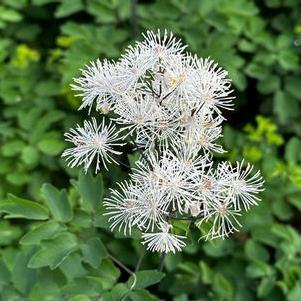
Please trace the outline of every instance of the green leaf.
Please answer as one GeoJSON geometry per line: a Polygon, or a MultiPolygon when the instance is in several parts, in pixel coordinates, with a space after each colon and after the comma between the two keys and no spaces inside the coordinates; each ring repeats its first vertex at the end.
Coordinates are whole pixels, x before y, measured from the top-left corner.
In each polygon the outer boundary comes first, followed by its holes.
{"type": "Polygon", "coordinates": [[[27,173],[23,172],[19,170],[15,170],[15,171],[11,173],[6,176],[6,180],[10,183],[16,186],[21,186],[29,182],[30,180],[30,175],[27,173]]]}
{"type": "Polygon", "coordinates": [[[293,242],[298,235],[296,231],[291,227],[289,225],[279,224],[274,223],[272,226],[271,231],[273,233],[280,238],[281,238],[287,241],[288,242],[293,242]]]}
{"type": "Polygon", "coordinates": [[[59,286],[67,281],[63,274],[59,269],[52,271],[48,268],[43,268],[38,271],[38,279],[35,284],[30,293],[30,300],[35,301],[46,301],[47,299],[50,301],[64,301],[61,299],[62,293],[62,288],[59,286]]]}
{"type": "Polygon", "coordinates": [[[39,245],[42,240],[45,240],[53,238],[54,236],[60,232],[64,231],[68,228],[66,226],[58,223],[54,221],[50,221],[41,224],[29,232],[27,233],[21,238],[20,243],[24,245],[39,245]]]}
{"type": "Polygon", "coordinates": [[[251,278],[258,278],[260,277],[273,275],[274,271],[273,267],[270,266],[266,263],[257,261],[248,265],[246,271],[247,276],[251,278]]]}
{"type": "Polygon", "coordinates": [[[59,18],[64,17],[66,17],[81,10],[82,10],[83,6],[82,0],[71,0],[73,1],[67,0],[62,0],[62,2],[58,7],[55,13],[55,17],[59,18]]]}
{"type": "Polygon", "coordinates": [[[23,141],[19,140],[13,140],[3,144],[1,150],[2,148],[2,154],[7,157],[12,157],[17,155],[22,152],[23,149],[25,144],[23,141]]]}
{"type": "Polygon", "coordinates": [[[289,96],[282,91],[277,91],[274,96],[274,110],[275,112],[278,116],[281,123],[283,123],[288,122],[291,118],[295,118],[298,114],[299,106],[298,107],[298,102],[293,98],[289,96]]]}
{"type": "Polygon", "coordinates": [[[128,154],[128,160],[131,168],[134,168],[136,165],[137,160],[139,159],[141,155],[140,152],[137,151],[132,154],[128,154]]]}
{"type": "Polygon", "coordinates": [[[278,60],[280,64],[284,69],[289,70],[294,70],[298,68],[299,67],[298,64],[299,60],[298,57],[292,50],[288,49],[281,50],[278,56],[278,60]]]}
{"type": "Polygon", "coordinates": [[[53,138],[46,138],[39,141],[37,146],[40,151],[48,155],[57,155],[61,153],[64,150],[65,144],[63,140],[61,140],[53,138]]]}
{"type": "Polygon", "coordinates": [[[32,3],[35,5],[45,5],[45,4],[58,2],[61,0],[32,0],[32,3]]]}
{"type": "Polygon", "coordinates": [[[298,301],[300,300],[301,292],[301,285],[300,283],[296,283],[296,284],[290,292],[288,293],[287,298],[288,301],[298,301]]]}
{"type": "Polygon", "coordinates": [[[113,295],[114,300],[122,300],[122,299],[129,291],[129,289],[125,283],[119,283],[115,285],[110,293],[111,295],[112,297],[113,295]]]}
{"type": "Polygon", "coordinates": [[[61,91],[61,87],[59,82],[52,80],[45,80],[43,81],[38,83],[38,84],[35,88],[35,92],[40,96],[53,96],[60,95],[61,91]]]}
{"type": "Polygon", "coordinates": [[[64,190],[64,189],[60,191],[52,185],[47,183],[42,186],[41,191],[45,198],[45,202],[49,208],[51,213],[55,220],[59,221],[60,222],[68,222],[71,220],[73,216],[73,212],[67,196],[66,190],[64,190]]]}
{"type": "Polygon", "coordinates": [[[140,289],[148,287],[155,284],[159,282],[164,278],[165,274],[156,270],[146,270],[144,271],[140,271],[136,273],[135,274],[136,278],[136,282],[134,276],[131,276],[127,282],[128,283],[128,287],[134,289],[140,289]]]}
{"type": "Polygon", "coordinates": [[[95,211],[100,205],[101,200],[102,202],[103,196],[104,188],[102,176],[103,175],[99,174],[95,177],[93,177],[90,173],[86,174],[85,175],[82,171],[79,175],[79,177],[78,181],[72,180],[71,181],[72,184],[77,190],[83,199],[82,208],[90,212],[95,211]]]}
{"type": "MultiPolygon", "coordinates": [[[[90,228],[92,223],[92,217],[90,213],[87,213],[87,212],[80,209],[75,209],[74,211],[74,215],[72,221],[71,220],[72,225],[79,226],[77,227],[84,228],[90,228]]],[[[93,217],[93,222],[94,220],[94,215],[93,217]]]]}
{"type": "Polygon", "coordinates": [[[209,241],[205,243],[203,248],[204,248],[205,253],[211,257],[217,258],[220,257],[227,256],[227,255],[232,253],[234,249],[233,241],[229,240],[220,240],[222,239],[218,240],[209,241]]]}
{"type": "Polygon", "coordinates": [[[300,139],[296,137],[291,137],[286,144],[285,149],[285,155],[284,155],[287,162],[292,163],[297,163],[297,161],[301,158],[300,153],[301,155],[301,141],[300,139]]]}
{"type": "Polygon", "coordinates": [[[285,90],[291,94],[291,95],[300,100],[301,100],[301,90],[300,83],[301,79],[300,77],[292,76],[290,77],[288,77],[285,83],[285,90]]]}
{"type": "Polygon", "coordinates": [[[81,255],[78,253],[74,253],[72,254],[71,254],[61,263],[60,268],[68,280],[70,281],[75,278],[84,276],[87,274],[87,270],[84,268],[81,255]]]}
{"type": "Polygon", "coordinates": [[[243,154],[244,156],[248,161],[255,162],[261,159],[263,154],[261,149],[255,146],[245,146],[243,150],[243,154]]]}
{"type": "MultiPolygon", "coordinates": [[[[43,140],[48,129],[52,124],[62,120],[66,115],[64,112],[57,110],[52,109],[52,110],[48,112],[44,115],[43,116],[38,118],[34,126],[31,130],[31,135],[30,140],[31,138],[31,143],[36,143],[43,140]]],[[[44,145],[42,143],[42,147],[45,152],[45,150],[44,145]]],[[[59,140],[62,142],[63,144],[63,140],[59,140]]]]}
{"type": "Polygon", "coordinates": [[[29,166],[32,166],[37,164],[39,160],[39,153],[36,148],[33,148],[35,147],[28,145],[30,146],[27,146],[22,149],[21,158],[24,163],[29,166]]]}
{"type": "Polygon", "coordinates": [[[104,288],[109,289],[113,287],[116,283],[116,282],[120,275],[121,274],[119,269],[115,266],[111,259],[107,258],[104,258],[101,263],[100,267],[98,269],[98,275],[103,278],[102,284],[104,288]]]}
{"type": "Polygon", "coordinates": [[[176,254],[170,253],[166,254],[164,261],[164,266],[168,272],[170,272],[176,270],[180,263],[181,263],[182,259],[182,254],[180,252],[174,253],[176,254]]]}
{"type": "Polygon", "coordinates": [[[176,229],[184,232],[185,233],[187,232],[189,228],[191,223],[190,221],[180,220],[173,220],[172,222],[172,226],[176,229]]]}
{"type": "Polygon", "coordinates": [[[7,268],[10,272],[12,271],[15,265],[15,260],[18,255],[20,252],[21,251],[17,249],[12,247],[7,247],[9,248],[3,248],[1,251],[1,255],[3,262],[7,268]]]}
{"type": "Polygon", "coordinates": [[[231,283],[221,274],[220,275],[219,273],[215,275],[213,281],[213,288],[216,293],[224,299],[229,300],[233,300],[233,287],[231,283]]]}
{"type": "Polygon", "coordinates": [[[21,218],[35,220],[43,220],[47,219],[49,215],[46,207],[36,202],[31,201],[19,198],[11,194],[8,195],[8,200],[0,203],[0,212],[2,212],[6,213],[5,218],[21,218]]]}
{"type": "Polygon", "coordinates": [[[76,295],[80,294],[80,295],[84,294],[89,295],[96,296],[103,293],[104,292],[103,283],[103,278],[95,276],[88,276],[90,275],[82,277],[76,278],[71,282],[68,282],[66,286],[64,288],[64,293],[66,293],[69,295],[76,295]]]}
{"type": "Polygon", "coordinates": [[[246,16],[252,16],[258,14],[258,10],[257,6],[253,2],[245,0],[240,0],[236,1],[232,0],[234,1],[222,1],[219,10],[226,14],[230,16],[233,15],[237,15],[241,18],[245,17],[246,16]]]}
{"type": "Polygon", "coordinates": [[[8,6],[18,9],[22,9],[22,8],[26,7],[27,3],[27,0],[2,0],[2,4],[3,3],[8,6]]]}
{"type": "Polygon", "coordinates": [[[269,254],[268,252],[263,246],[251,239],[248,239],[245,245],[245,251],[247,258],[249,258],[251,260],[268,261],[269,259],[269,254]]]}
{"type": "Polygon", "coordinates": [[[238,44],[238,46],[241,51],[248,52],[254,52],[256,49],[256,44],[253,43],[245,39],[241,39],[238,44]]]}
{"type": "Polygon", "coordinates": [[[257,85],[258,90],[263,94],[266,94],[273,93],[279,89],[280,85],[280,80],[279,76],[271,75],[268,76],[268,77],[258,82],[257,85]]]}
{"type": "Polygon", "coordinates": [[[108,253],[105,247],[99,238],[94,237],[88,240],[87,243],[82,245],[81,248],[83,255],[83,260],[95,268],[98,268],[103,258],[107,257],[108,253]]]}
{"type": "Polygon", "coordinates": [[[77,241],[76,236],[68,232],[64,232],[59,234],[53,239],[48,241],[42,242],[41,249],[34,254],[31,258],[29,262],[28,267],[33,268],[38,268],[42,267],[49,266],[51,270],[56,268],[67,258],[70,253],[76,249],[77,245],[77,241]]]}
{"type": "Polygon", "coordinates": [[[288,199],[291,204],[297,208],[298,208],[298,209],[301,213],[301,199],[299,195],[293,196],[295,195],[291,196],[288,199]]]}
{"type": "Polygon", "coordinates": [[[281,199],[276,199],[272,204],[272,210],[276,217],[280,220],[281,220],[285,221],[290,219],[293,217],[294,213],[289,203],[284,199],[280,198],[281,199]]]}
{"type": "Polygon", "coordinates": [[[156,296],[152,294],[148,291],[143,289],[139,290],[133,292],[130,292],[129,297],[134,301],[161,301],[156,296]]]}
{"type": "Polygon", "coordinates": [[[32,270],[27,267],[28,261],[32,254],[32,252],[28,253],[29,254],[24,254],[20,252],[15,260],[15,265],[12,272],[12,281],[14,285],[21,293],[25,294],[25,295],[29,293],[29,292],[36,282],[36,271],[32,270]]]}
{"type": "Polygon", "coordinates": [[[18,22],[22,20],[22,16],[18,11],[2,6],[0,6],[0,20],[6,21],[9,22],[18,22]]]}
{"type": "Polygon", "coordinates": [[[265,66],[257,64],[252,62],[246,67],[245,72],[245,73],[251,77],[262,80],[266,78],[268,75],[268,70],[265,66]]]}
{"type": "Polygon", "coordinates": [[[89,296],[81,294],[74,296],[68,299],[68,301],[90,301],[91,299],[90,300],[89,296]]]}
{"type": "Polygon", "coordinates": [[[257,295],[259,298],[263,298],[267,296],[271,291],[274,287],[276,282],[275,281],[275,276],[272,275],[272,276],[267,277],[262,279],[258,287],[257,288],[257,295]]]}
{"type": "Polygon", "coordinates": [[[203,283],[206,284],[211,284],[213,279],[213,272],[210,268],[204,261],[200,261],[199,265],[201,270],[201,278],[203,283]]]}
{"type": "Polygon", "coordinates": [[[4,284],[8,284],[10,281],[10,272],[2,259],[0,259],[0,286],[2,286],[4,284]]]}
{"type": "Polygon", "coordinates": [[[1,220],[0,223],[0,246],[3,245],[7,245],[11,244],[11,243],[22,235],[22,230],[16,225],[10,224],[10,222],[6,220],[1,220]]]}

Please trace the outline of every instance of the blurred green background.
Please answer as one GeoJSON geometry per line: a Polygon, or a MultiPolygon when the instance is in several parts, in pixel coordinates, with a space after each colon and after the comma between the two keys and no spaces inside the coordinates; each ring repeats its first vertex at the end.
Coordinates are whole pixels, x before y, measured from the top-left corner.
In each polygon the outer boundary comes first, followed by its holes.
{"type": "MultiPolygon", "coordinates": [[[[301,65],[301,0],[89,0],[1,0],[0,5],[0,203],[0,300],[102,301],[129,300],[217,301],[280,300],[301,301],[301,65]],[[135,39],[140,39],[144,30],[168,29],[190,46],[189,50],[203,57],[209,56],[230,72],[236,97],[234,111],[227,114],[228,121],[224,127],[223,144],[228,151],[221,159],[239,160],[243,157],[261,169],[266,182],[261,204],[242,217],[243,230],[229,239],[198,243],[199,230],[192,227],[191,239],[183,253],[166,256],[164,274],[152,270],[158,267],[159,258],[157,254],[147,255],[143,261],[136,286],[130,290],[132,278],[111,261],[110,252],[133,270],[142,249],[139,241],[111,234],[102,212],[101,200],[113,183],[126,177],[127,171],[115,166],[110,174],[105,172],[95,177],[67,168],[60,155],[65,147],[63,133],[77,122],[85,118],[87,112],[77,112],[80,100],[74,96],[69,85],[85,64],[98,57],[113,59],[119,57],[125,47],[135,39]]],[[[129,154],[122,159],[132,162],[135,154],[129,154]]],[[[188,224],[178,223],[178,227],[185,230],[188,224]]]]}

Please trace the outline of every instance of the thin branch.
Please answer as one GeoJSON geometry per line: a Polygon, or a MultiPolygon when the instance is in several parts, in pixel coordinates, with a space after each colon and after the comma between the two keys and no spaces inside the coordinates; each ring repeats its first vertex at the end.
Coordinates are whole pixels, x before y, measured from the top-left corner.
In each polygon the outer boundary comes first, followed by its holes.
{"type": "Polygon", "coordinates": [[[133,138],[131,134],[129,134],[129,136],[132,142],[136,148],[140,153],[143,158],[149,165],[150,167],[151,165],[148,159],[145,155],[142,149],[140,148],[139,147],[136,142],[133,138]]]}
{"type": "Polygon", "coordinates": [[[144,257],[146,253],[146,249],[145,246],[142,250],[142,251],[137,262],[135,269],[135,273],[139,271],[140,268],[144,257]]]}
{"type": "Polygon", "coordinates": [[[130,20],[132,27],[132,33],[134,39],[137,36],[138,32],[137,14],[137,10],[138,0],[131,0],[131,4],[130,11],[131,11],[130,16],[130,20]]]}
{"type": "Polygon", "coordinates": [[[203,217],[201,216],[194,216],[196,217],[190,216],[186,216],[180,217],[182,216],[177,216],[169,215],[169,218],[175,220],[183,220],[194,221],[199,219],[203,217]]]}
{"type": "Polygon", "coordinates": [[[126,167],[127,169],[131,169],[131,167],[127,164],[121,161],[118,157],[115,156],[113,157],[116,162],[122,166],[126,167]]]}
{"type": "Polygon", "coordinates": [[[158,98],[160,97],[160,95],[154,91],[152,84],[148,82],[146,82],[147,89],[148,87],[151,93],[153,93],[154,96],[158,98]]]}
{"type": "Polygon", "coordinates": [[[107,255],[121,268],[129,274],[132,275],[134,275],[134,272],[128,268],[120,261],[112,255],[111,254],[107,255]]]}
{"type": "Polygon", "coordinates": [[[166,253],[161,253],[160,257],[159,270],[161,273],[163,271],[165,256],[166,258],[166,253]]]}
{"type": "Polygon", "coordinates": [[[160,99],[159,105],[160,104],[161,104],[163,100],[164,100],[172,94],[178,87],[178,85],[168,93],[161,98],[160,99]]]}

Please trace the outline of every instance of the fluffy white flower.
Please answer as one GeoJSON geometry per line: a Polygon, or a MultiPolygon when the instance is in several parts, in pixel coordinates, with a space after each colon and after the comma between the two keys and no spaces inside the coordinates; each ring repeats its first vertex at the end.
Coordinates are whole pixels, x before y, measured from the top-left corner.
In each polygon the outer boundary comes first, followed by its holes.
{"type": "Polygon", "coordinates": [[[177,54],[181,54],[187,47],[187,45],[183,45],[181,40],[176,38],[172,33],[168,33],[166,29],[162,35],[160,30],[156,31],[158,32],[148,31],[144,35],[143,33],[144,40],[136,44],[144,50],[148,50],[156,56],[161,59],[177,54]]]}
{"type": "Polygon", "coordinates": [[[162,232],[150,233],[143,233],[142,236],[143,240],[142,244],[146,244],[147,246],[147,250],[160,252],[163,253],[173,252],[174,253],[177,251],[181,251],[183,247],[185,247],[186,244],[181,240],[186,238],[183,236],[168,233],[170,228],[172,226],[166,223],[164,223],[160,225],[160,227],[162,232]]]}
{"type": "Polygon", "coordinates": [[[112,229],[129,233],[134,226],[144,232],[155,232],[143,234],[144,243],[150,251],[175,252],[181,250],[185,245],[181,236],[171,234],[169,222],[173,217],[186,219],[193,218],[199,226],[206,221],[212,225],[206,236],[206,239],[223,238],[238,230],[240,226],[238,219],[241,214],[259,201],[259,196],[264,182],[259,171],[253,174],[253,167],[249,163],[244,169],[242,161],[234,166],[228,162],[218,163],[216,169],[213,160],[213,152],[225,152],[217,140],[222,136],[223,110],[231,110],[233,106],[231,83],[227,72],[211,59],[204,59],[185,52],[185,45],[171,33],[147,31],[143,36],[144,39],[127,48],[121,58],[115,62],[97,60],[86,67],[72,86],[83,99],[80,108],[87,108],[91,111],[95,103],[97,112],[110,113],[111,120],[118,124],[118,133],[113,123],[105,126],[104,121],[98,126],[95,118],[85,122],[83,127],[79,126],[66,134],[66,139],[76,146],[66,150],[63,154],[69,162],[69,166],[83,165],[86,171],[95,159],[96,163],[95,172],[99,171],[101,162],[106,168],[106,162],[116,161],[116,156],[121,153],[113,148],[122,145],[119,140],[130,141],[142,154],[132,171],[130,181],[119,184],[118,189],[111,190],[111,194],[104,202],[112,229]]]}
{"type": "Polygon", "coordinates": [[[116,64],[107,61],[101,62],[98,58],[95,62],[91,62],[90,65],[86,65],[86,68],[81,70],[82,73],[80,77],[74,79],[75,84],[71,85],[72,89],[80,92],[76,96],[82,96],[82,103],[79,109],[87,107],[91,110],[93,104],[96,102],[98,107],[104,105],[109,108],[111,108],[115,100],[119,98],[126,90],[126,85],[118,77],[116,68],[116,64]]]}
{"type": "Polygon", "coordinates": [[[134,172],[131,176],[134,181],[143,185],[155,191],[161,191],[165,196],[166,207],[170,206],[170,210],[176,210],[181,213],[184,209],[186,204],[192,201],[194,184],[192,178],[195,176],[193,172],[193,167],[185,161],[179,160],[171,151],[163,151],[163,152],[160,158],[158,154],[154,153],[147,155],[146,159],[137,162],[137,167],[133,169],[134,172]]]}
{"type": "Polygon", "coordinates": [[[194,61],[194,65],[197,71],[196,82],[194,86],[195,97],[201,100],[202,107],[208,110],[212,110],[221,115],[221,109],[232,109],[234,97],[228,95],[232,93],[230,81],[227,77],[228,76],[228,72],[219,67],[218,64],[208,58],[204,59],[195,57],[194,61]]]}
{"type": "Polygon", "coordinates": [[[119,231],[124,230],[124,233],[131,231],[131,227],[135,226],[140,229],[148,231],[149,230],[153,231],[156,224],[162,223],[168,214],[166,210],[168,203],[165,199],[165,195],[160,190],[152,189],[149,187],[145,187],[141,186],[136,183],[127,183],[119,184],[119,188],[121,191],[111,189],[111,196],[107,198],[104,204],[108,211],[109,219],[110,220],[112,229],[117,227],[119,231]]]}
{"type": "Polygon", "coordinates": [[[211,239],[221,238],[223,239],[233,233],[239,231],[239,228],[242,226],[237,219],[241,214],[240,210],[234,209],[233,206],[232,200],[228,198],[228,199],[217,201],[216,200],[210,203],[203,218],[196,224],[200,227],[203,222],[208,222],[211,224],[210,229],[205,236],[206,240],[211,239]]]}
{"type": "Polygon", "coordinates": [[[202,169],[199,169],[196,177],[193,178],[194,184],[194,197],[201,202],[202,206],[203,213],[205,216],[208,212],[211,203],[216,201],[216,198],[219,198],[223,188],[219,183],[215,177],[214,171],[212,167],[212,161],[207,165],[202,167],[202,169]]]}
{"type": "Polygon", "coordinates": [[[76,128],[65,134],[66,140],[74,144],[75,146],[64,151],[62,156],[67,158],[68,164],[72,167],[83,165],[86,172],[96,157],[96,163],[95,172],[99,171],[101,167],[101,162],[107,170],[106,162],[111,163],[112,161],[118,164],[118,162],[114,159],[114,155],[120,155],[122,152],[114,150],[113,147],[125,145],[122,143],[117,143],[120,139],[115,131],[115,126],[110,122],[108,126],[105,125],[105,118],[99,126],[93,117],[91,121],[84,121],[84,126],[77,125],[76,128]]]}
{"type": "Polygon", "coordinates": [[[120,233],[123,229],[124,234],[131,233],[132,228],[136,223],[136,219],[139,214],[138,206],[139,200],[138,201],[139,192],[140,188],[131,183],[125,182],[123,183],[118,183],[119,189],[110,189],[111,193],[110,198],[105,198],[104,205],[108,211],[105,215],[109,215],[110,227],[112,231],[116,228],[120,233]]]}
{"type": "Polygon", "coordinates": [[[235,208],[240,210],[242,206],[246,210],[250,209],[251,205],[256,205],[260,199],[257,194],[265,189],[262,188],[264,181],[259,171],[258,171],[252,175],[253,166],[248,163],[246,167],[243,167],[244,161],[240,161],[242,162],[237,162],[235,167],[232,166],[230,162],[225,162],[221,163],[218,169],[219,173],[219,178],[224,179],[224,185],[229,189],[228,194],[233,196],[233,202],[235,208]]]}
{"type": "Polygon", "coordinates": [[[114,119],[118,124],[123,125],[121,130],[125,137],[128,135],[133,135],[133,132],[137,132],[137,136],[145,136],[145,140],[149,140],[152,139],[153,133],[152,129],[157,121],[163,119],[163,111],[151,95],[146,95],[139,93],[134,97],[127,97],[121,102],[117,103],[115,107],[115,112],[119,115],[114,119]]]}
{"type": "Polygon", "coordinates": [[[207,152],[212,152],[223,153],[224,151],[221,145],[220,145],[214,142],[219,138],[222,137],[222,128],[219,126],[210,126],[206,127],[196,126],[191,129],[188,130],[185,134],[185,141],[190,147],[194,147],[197,151],[201,150],[206,153],[207,152]]]}

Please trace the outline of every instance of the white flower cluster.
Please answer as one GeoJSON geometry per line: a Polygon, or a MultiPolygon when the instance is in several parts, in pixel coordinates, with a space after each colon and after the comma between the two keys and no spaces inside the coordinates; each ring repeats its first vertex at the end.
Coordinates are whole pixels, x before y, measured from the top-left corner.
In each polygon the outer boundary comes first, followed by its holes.
{"type": "Polygon", "coordinates": [[[151,251],[168,252],[180,251],[185,245],[184,237],[172,233],[172,222],[174,218],[190,218],[199,226],[206,221],[211,227],[205,238],[210,239],[227,236],[237,230],[241,226],[238,219],[242,211],[247,210],[259,201],[258,194],[262,189],[263,181],[259,171],[252,173],[253,166],[237,162],[235,166],[228,162],[219,163],[214,169],[212,158],[212,152],[223,152],[222,147],[216,143],[222,132],[221,124],[225,119],[222,115],[222,109],[232,109],[231,85],[226,72],[210,59],[202,59],[184,51],[186,47],[171,34],[148,31],[144,36],[144,40],[128,48],[118,61],[112,62],[98,60],[85,68],[72,86],[83,99],[80,109],[88,107],[90,112],[93,107],[99,112],[110,115],[110,123],[106,126],[104,117],[99,126],[94,118],[66,134],[67,140],[73,143],[74,147],[66,150],[63,154],[72,166],[83,165],[86,171],[95,161],[95,172],[99,171],[102,164],[107,169],[106,162],[118,162],[117,156],[122,153],[114,149],[123,145],[124,141],[130,140],[141,151],[141,156],[132,171],[130,180],[119,184],[119,189],[111,191],[111,196],[104,201],[112,228],[129,234],[134,226],[142,231],[143,244],[151,251]]]}

